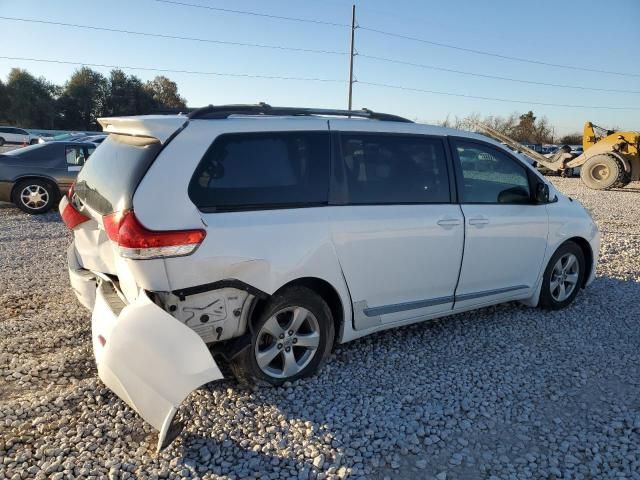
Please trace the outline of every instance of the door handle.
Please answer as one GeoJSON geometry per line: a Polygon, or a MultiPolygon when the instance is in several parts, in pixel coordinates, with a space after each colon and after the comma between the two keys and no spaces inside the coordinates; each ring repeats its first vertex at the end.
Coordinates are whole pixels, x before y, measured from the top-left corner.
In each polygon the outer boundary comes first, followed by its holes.
{"type": "Polygon", "coordinates": [[[452,218],[443,218],[439,220],[438,219],[437,224],[442,227],[445,228],[461,225],[461,221],[460,219],[452,218]]]}
{"type": "Polygon", "coordinates": [[[480,226],[485,225],[490,223],[488,218],[483,217],[475,217],[477,218],[473,218],[469,219],[468,224],[471,225],[480,226]]]}

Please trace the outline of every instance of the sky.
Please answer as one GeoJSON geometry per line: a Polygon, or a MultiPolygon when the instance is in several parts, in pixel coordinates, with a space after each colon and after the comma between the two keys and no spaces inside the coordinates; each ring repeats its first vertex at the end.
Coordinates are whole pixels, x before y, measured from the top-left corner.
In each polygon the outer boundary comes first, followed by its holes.
{"type": "MultiPolygon", "coordinates": [[[[537,116],[547,116],[559,135],[580,131],[587,120],[603,126],[640,130],[640,70],[637,47],[640,43],[640,0],[545,0],[525,1],[503,0],[356,0],[355,48],[353,106],[401,115],[427,123],[474,113],[503,116],[533,110],[537,116]],[[603,89],[635,91],[639,93],[603,92],[514,82],[375,60],[373,56],[453,70],[539,82],[603,89]],[[380,34],[374,29],[448,45],[548,63],[630,74],[617,75],[522,62],[380,34]],[[401,89],[370,85],[366,82],[405,87],[401,89]],[[510,101],[487,100],[469,97],[492,97],[510,101]],[[588,107],[537,105],[530,102],[588,107]],[[623,107],[610,109],[592,107],[623,107]]],[[[272,105],[347,108],[351,0],[233,0],[175,0],[181,4],[150,0],[0,0],[0,16],[68,23],[173,36],[329,51],[337,53],[316,53],[172,39],[0,19],[0,31],[3,39],[0,56],[174,70],[320,79],[329,81],[254,78],[123,69],[146,81],[161,73],[175,80],[190,107],[212,104],[265,102],[272,105]],[[326,23],[310,23],[191,7],[183,3],[313,20],[326,23]]],[[[60,85],[80,66],[0,58],[0,77],[4,80],[11,69],[18,66],[60,85]]],[[[110,68],[90,67],[108,75],[110,68]]]]}

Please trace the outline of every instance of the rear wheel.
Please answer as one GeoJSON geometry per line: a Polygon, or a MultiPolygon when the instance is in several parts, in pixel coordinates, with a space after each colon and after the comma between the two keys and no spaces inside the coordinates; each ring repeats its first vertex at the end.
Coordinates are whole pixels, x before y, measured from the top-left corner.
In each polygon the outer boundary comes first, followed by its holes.
{"type": "Polygon", "coordinates": [[[5,139],[2,137],[0,137],[0,146],[3,146],[5,143],[5,139]]]}
{"type": "Polygon", "coordinates": [[[19,208],[24,211],[31,214],[40,214],[45,213],[51,209],[55,204],[56,198],[56,191],[50,183],[39,179],[32,179],[23,181],[17,184],[13,191],[13,203],[19,208]]]}
{"type": "Polygon", "coordinates": [[[544,273],[542,288],[540,296],[540,306],[544,308],[555,310],[564,308],[573,302],[583,283],[586,270],[584,255],[581,248],[574,242],[569,241],[560,246],[551,258],[544,273]]]}
{"type": "Polygon", "coordinates": [[[313,375],[319,370],[331,349],[334,337],[334,325],[330,309],[324,300],[310,289],[302,287],[291,287],[271,298],[251,331],[251,344],[231,361],[231,367],[236,377],[244,383],[264,383],[276,385],[313,375]]]}
{"type": "Polygon", "coordinates": [[[581,178],[584,184],[593,189],[600,189],[621,188],[628,184],[630,180],[629,176],[625,170],[623,164],[619,159],[612,155],[604,154],[599,154],[588,159],[581,168],[581,178]]]}

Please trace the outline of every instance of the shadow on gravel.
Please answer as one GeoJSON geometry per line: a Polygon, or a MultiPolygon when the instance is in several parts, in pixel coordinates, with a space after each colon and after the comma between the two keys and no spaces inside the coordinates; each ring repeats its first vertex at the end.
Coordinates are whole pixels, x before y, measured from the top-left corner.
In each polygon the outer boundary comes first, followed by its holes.
{"type": "MultiPolygon", "coordinates": [[[[603,446],[612,441],[606,432],[625,419],[629,409],[639,413],[638,349],[640,328],[630,320],[638,310],[640,283],[599,276],[591,287],[581,292],[572,307],[559,311],[543,311],[511,303],[379,333],[339,347],[320,375],[287,388],[244,390],[231,381],[207,386],[181,411],[188,420],[186,431],[170,452],[181,455],[176,464],[201,473],[287,476],[296,471],[335,473],[340,466],[353,471],[353,476],[382,477],[382,471],[394,478],[428,478],[447,471],[451,478],[472,478],[511,474],[524,468],[550,479],[555,471],[574,473],[577,464],[591,462],[596,453],[588,448],[594,441],[603,446]],[[575,443],[565,448],[567,437],[575,443]]],[[[608,475],[595,464],[591,475],[608,475]]]]}

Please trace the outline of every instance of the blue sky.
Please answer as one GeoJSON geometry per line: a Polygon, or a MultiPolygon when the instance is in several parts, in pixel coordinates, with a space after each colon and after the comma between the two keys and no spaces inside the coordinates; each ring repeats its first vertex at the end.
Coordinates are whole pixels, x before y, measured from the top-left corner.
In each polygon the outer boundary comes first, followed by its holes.
{"type": "MultiPolygon", "coordinates": [[[[102,64],[216,72],[333,79],[338,82],[322,82],[243,78],[169,73],[165,74],[177,82],[189,105],[266,102],[275,105],[347,108],[348,55],[296,52],[147,37],[4,20],[0,19],[2,38],[1,55],[102,64]]],[[[636,52],[640,41],[640,1],[548,0],[525,1],[428,0],[357,0],[357,19],[360,26],[506,55],[640,75],[636,52]]],[[[355,57],[356,80],[467,95],[551,103],[637,108],[633,111],[539,106],[405,91],[355,83],[354,88],[354,107],[390,112],[427,122],[477,112],[486,115],[504,115],[531,109],[539,116],[546,115],[560,134],[580,130],[585,119],[601,125],[640,130],[640,93],[595,92],[510,82],[375,61],[369,58],[355,57]]],[[[349,44],[350,28],[263,18],[189,7],[148,0],[55,0],[0,0],[0,16],[17,17],[220,40],[347,52],[349,44]]],[[[390,37],[363,29],[356,30],[356,48],[359,53],[458,70],[551,83],[589,87],[640,91],[640,76],[622,76],[543,66],[517,62],[390,37]]],[[[351,2],[338,0],[311,1],[265,0],[180,0],[190,3],[346,24],[350,22],[351,2]]],[[[21,67],[61,85],[78,66],[0,59],[0,76],[4,79],[12,67],[21,67]]],[[[153,72],[127,70],[145,80],[157,75],[153,72]]],[[[108,74],[109,68],[94,68],[108,74]]]]}

